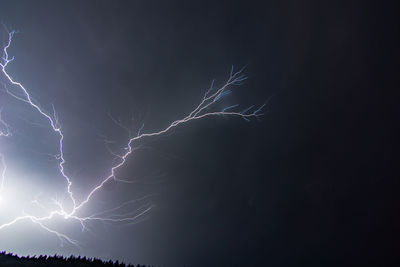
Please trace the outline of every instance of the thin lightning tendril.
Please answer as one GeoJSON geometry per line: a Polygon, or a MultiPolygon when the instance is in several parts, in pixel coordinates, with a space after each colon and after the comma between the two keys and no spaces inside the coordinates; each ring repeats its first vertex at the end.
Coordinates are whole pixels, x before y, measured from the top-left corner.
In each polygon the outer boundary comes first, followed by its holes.
{"type": "Polygon", "coordinates": [[[1,194],[3,190],[5,177],[7,169],[7,167],[4,157],[4,155],[0,153],[0,162],[2,166],[1,165],[2,169],[0,179],[0,197],[1,199],[1,194]]]}
{"type": "MultiPolygon", "coordinates": [[[[1,165],[0,182],[0,202],[2,197],[1,195],[3,190],[6,172],[7,170],[7,166],[5,160],[4,155],[0,153],[0,161],[1,165]]],[[[11,136],[10,127],[2,118],[2,111],[0,108],[0,125],[3,129],[0,128],[0,137],[7,137],[11,136]]]]}
{"type": "Polygon", "coordinates": [[[0,137],[7,137],[11,136],[10,126],[2,119],[2,111],[0,108],[0,127],[1,125],[0,132],[0,137]]]}
{"type": "MultiPolygon", "coordinates": [[[[206,92],[202,100],[186,117],[174,121],[165,128],[155,132],[143,133],[144,123],[140,128],[136,135],[132,138],[131,133],[127,127],[123,126],[120,120],[116,120],[110,114],[110,118],[118,125],[129,132],[129,139],[125,148],[125,153],[121,155],[113,154],[118,159],[118,163],[110,168],[108,176],[104,177],[89,193],[82,201],[78,202],[72,191],[72,181],[69,176],[65,173],[64,166],[66,163],[63,150],[64,135],[54,107],[52,104],[52,113],[47,112],[39,106],[25,87],[19,82],[14,80],[6,70],[7,66],[14,60],[14,57],[9,57],[8,50],[11,44],[16,31],[10,31],[8,37],[8,41],[3,49],[2,61],[0,64],[2,72],[10,83],[19,90],[19,93],[6,88],[6,93],[12,97],[28,104],[47,120],[53,132],[59,136],[59,146],[57,158],[59,171],[67,183],[66,190],[73,205],[70,211],[65,210],[61,202],[53,199],[53,203],[56,209],[48,209],[37,200],[31,202],[48,214],[40,217],[25,213],[22,215],[7,223],[0,225],[0,231],[19,222],[27,220],[38,225],[44,230],[57,236],[63,245],[64,241],[79,247],[79,243],[65,234],[59,232],[49,227],[46,223],[58,217],[77,222],[81,225],[82,231],[88,230],[87,223],[94,221],[116,223],[133,223],[152,209],[154,205],[144,205],[131,212],[120,214],[114,214],[133,203],[143,199],[131,200],[111,209],[86,217],[78,216],[77,212],[90,202],[94,194],[112,179],[118,182],[123,180],[117,178],[115,172],[124,166],[128,158],[134,151],[133,147],[135,143],[142,139],[162,135],[170,131],[175,127],[200,119],[213,116],[235,116],[243,119],[247,121],[251,118],[257,118],[262,115],[261,112],[265,105],[265,103],[256,109],[252,106],[247,108],[242,111],[234,111],[239,105],[237,104],[226,107],[219,111],[209,111],[215,106],[215,104],[231,93],[230,87],[237,85],[241,85],[247,78],[243,73],[243,68],[235,72],[233,66],[228,79],[222,87],[218,88],[214,87],[214,82],[213,80],[210,87],[206,92]]],[[[7,167],[5,162],[4,155],[0,154],[0,162],[2,166],[0,186],[0,198],[3,190],[7,167]]],[[[11,136],[10,127],[2,118],[0,109],[0,137],[6,137],[11,136]]]]}

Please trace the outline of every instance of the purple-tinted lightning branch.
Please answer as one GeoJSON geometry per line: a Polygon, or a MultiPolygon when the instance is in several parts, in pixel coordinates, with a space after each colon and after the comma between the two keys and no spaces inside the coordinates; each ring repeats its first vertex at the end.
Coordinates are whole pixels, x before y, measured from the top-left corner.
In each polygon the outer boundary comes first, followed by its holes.
{"type": "Polygon", "coordinates": [[[199,105],[188,115],[182,119],[177,120],[173,122],[167,127],[157,132],[139,134],[129,140],[126,149],[126,153],[120,157],[121,161],[116,165],[111,168],[109,176],[107,177],[88,194],[87,198],[74,208],[73,213],[78,210],[86,204],[87,204],[95,192],[99,190],[109,180],[115,178],[115,171],[120,168],[126,163],[126,159],[133,152],[132,146],[134,142],[144,138],[158,136],[166,133],[175,127],[189,122],[195,120],[211,116],[237,116],[246,120],[252,117],[258,117],[262,115],[261,111],[265,104],[262,105],[258,108],[251,112],[249,112],[252,107],[246,109],[240,112],[232,111],[228,111],[228,109],[232,109],[237,106],[237,105],[222,109],[221,111],[204,112],[204,110],[211,108],[212,105],[231,92],[228,88],[234,85],[239,85],[248,78],[242,74],[243,69],[233,73],[233,66],[230,75],[228,79],[224,85],[218,89],[213,88],[214,82],[212,84],[210,88],[208,89],[199,105]]]}
{"type": "Polygon", "coordinates": [[[16,81],[7,73],[6,68],[8,64],[14,60],[14,57],[10,58],[8,52],[8,48],[10,47],[15,31],[10,31],[8,41],[3,50],[2,64],[0,62],[1,69],[3,73],[6,77],[10,83],[19,88],[23,92],[24,97],[18,97],[14,94],[7,90],[9,94],[19,100],[26,102],[39,112],[42,116],[48,120],[53,131],[59,135],[59,153],[58,157],[59,161],[59,169],[61,174],[66,180],[68,184],[67,189],[74,206],[76,205],[75,200],[71,191],[71,187],[72,183],[69,177],[65,174],[64,170],[64,166],[65,162],[63,151],[63,143],[64,137],[55,112],[54,107],[53,108],[53,117],[52,117],[36,104],[34,103],[30,94],[21,83],[16,81]]]}
{"type": "MultiPolygon", "coordinates": [[[[117,182],[128,182],[116,177],[116,171],[126,165],[128,158],[134,151],[134,146],[142,139],[159,136],[168,133],[174,128],[199,119],[214,116],[233,116],[241,118],[247,121],[252,118],[257,118],[262,115],[261,112],[265,105],[264,104],[257,108],[253,106],[248,107],[241,111],[234,111],[239,105],[232,105],[217,111],[216,104],[232,92],[231,88],[237,85],[241,85],[247,78],[243,73],[243,68],[235,72],[233,66],[227,81],[219,88],[214,87],[214,80],[198,105],[186,116],[171,123],[166,127],[156,132],[142,133],[144,124],[139,130],[136,136],[132,137],[130,130],[122,124],[120,120],[116,120],[110,114],[110,117],[116,124],[129,133],[129,139],[127,143],[123,154],[119,155],[110,151],[114,155],[118,161],[115,165],[110,168],[109,173],[106,177],[102,178],[98,184],[94,186],[87,196],[80,201],[76,199],[72,191],[72,182],[68,175],[64,172],[64,166],[66,162],[64,158],[63,147],[64,136],[53,105],[53,112],[49,113],[42,109],[31,96],[27,89],[21,83],[14,80],[6,70],[8,65],[14,58],[9,57],[8,50],[11,44],[16,31],[10,31],[7,42],[3,49],[2,61],[0,64],[2,72],[10,83],[14,86],[12,90],[6,88],[6,92],[12,97],[29,105],[48,121],[52,131],[58,135],[59,139],[59,155],[57,156],[59,171],[67,183],[67,191],[70,199],[73,205],[71,210],[66,211],[60,201],[52,200],[53,208],[50,209],[43,205],[36,199],[31,203],[36,205],[48,215],[44,216],[35,216],[24,212],[24,214],[7,223],[0,225],[0,230],[26,220],[33,222],[48,232],[56,235],[62,241],[66,241],[74,245],[78,246],[78,242],[66,235],[52,229],[45,223],[57,217],[77,222],[81,225],[82,231],[88,230],[86,223],[93,221],[116,223],[134,223],[137,219],[150,211],[154,205],[145,204],[133,211],[123,213],[119,212],[124,208],[147,197],[141,199],[131,200],[123,203],[116,207],[88,216],[77,216],[78,211],[88,204],[92,199],[93,195],[106,184],[109,180],[113,179],[117,182]]],[[[0,136],[11,136],[10,127],[2,119],[0,110],[0,136]]],[[[0,194],[3,187],[6,169],[4,156],[0,153],[0,162],[4,166],[1,173],[0,194]]]]}
{"type": "MultiPolygon", "coordinates": [[[[82,231],[87,229],[84,223],[88,221],[119,222],[134,222],[138,217],[143,215],[149,211],[152,207],[152,206],[147,207],[146,209],[140,210],[135,214],[131,213],[127,214],[122,218],[113,218],[109,216],[101,216],[79,217],[72,214],[75,210],[76,204],[71,188],[72,183],[69,177],[65,174],[64,169],[65,161],[63,151],[63,145],[64,137],[53,105],[53,114],[51,115],[43,110],[33,99],[25,87],[21,83],[14,80],[9,73],[7,73],[6,68],[10,62],[12,62],[14,58],[9,57],[8,51],[15,33],[15,31],[10,31],[8,41],[3,50],[2,62],[0,64],[1,70],[10,83],[20,90],[21,96],[8,89],[5,90],[8,94],[18,100],[25,102],[38,111],[49,123],[53,131],[59,135],[59,155],[56,157],[59,161],[59,169],[61,174],[66,180],[68,185],[67,190],[69,196],[73,203],[73,207],[72,212],[67,212],[63,207],[62,203],[55,201],[57,209],[53,210],[49,210],[37,200],[31,202],[49,214],[41,217],[25,213],[22,215],[7,223],[0,225],[0,230],[13,225],[21,221],[29,220],[48,232],[57,235],[61,242],[66,241],[74,245],[78,246],[77,241],[71,238],[66,235],[52,229],[45,225],[45,222],[54,219],[56,215],[67,220],[74,220],[80,223],[82,227],[82,231]]],[[[0,136],[5,137],[11,136],[10,127],[1,117],[1,110],[0,113],[0,136]]],[[[0,179],[0,194],[3,188],[7,166],[6,166],[3,154],[0,154],[0,161],[2,168],[0,179]]],[[[127,202],[112,210],[117,210],[121,207],[129,204],[131,202],[127,202]]]]}

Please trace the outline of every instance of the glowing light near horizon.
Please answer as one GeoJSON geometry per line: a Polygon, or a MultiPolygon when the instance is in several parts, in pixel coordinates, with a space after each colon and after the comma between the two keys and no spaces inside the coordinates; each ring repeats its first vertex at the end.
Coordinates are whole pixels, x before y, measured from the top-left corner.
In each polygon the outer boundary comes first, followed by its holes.
{"type": "MultiPolygon", "coordinates": [[[[8,41],[3,49],[2,61],[0,64],[2,73],[13,88],[5,88],[7,94],[29,106],[47,120],[51,132],[58,136],[58,152],[57,158],[59,172],[65,181],[65,187],[67,194],[67,200],[33,198],[28,205],[23,205],[23,214],[4,222],[0,219],[0,232],[18,223],[29,222],[37,225],[43,230],[58,237],[62,244],[66,242],[79,247],[78,241],[73,239],[66,234],[56,230],[50,226],[49,222],[61,219],[79,224],[83,232],[89,229],[88,222],[95,221],[114,223],[133,223],[152,209],[154,205],[143,205],[128,213],[123,213],[122,210],[133,203],[139,201],[139,199],[130,200],[110,209],[90,215],[84,216],[77,212],[92,201],[95,193],[105,185],[108,181],[113,180],[117,182],[130,182],[116,177],[115,172],[127,163],[127,159],[133,152],[134,143],[145,138],[149,138],[165,134],[174,128],[196,120],[212,116],[233,116],[241,118],[247,121],[251,118],[256,118],[262,115],[261,111],[265,105],[264,104],[255,109],[253,105],[240,111],[235,111],[239,105],[232,105],[219,110],[215,110],[215,104],[231,93],[231,87],[240,84],[248,78],[242,74],[243,68],[235,72],[233,66],[227,81],[221,88],[214,87],[214,81],[206,92],[198,105],[183,118],[175,120],[165,128],[155,132],[144,133],[142,126],[136,135],[127,140],[123,155],[112,154],[118,158],[118,162],[109,169],[108,175],[102,178],[98,184],[93,186],[92,189],[86,197],[77,198],[72,189],[72,180],[65,172],[64,167],[67,163],[64,157],[64,135],[54,107],[51,113],[41,108],[32,98],[28,90],[19,82],[13,79],[6,69],[14,58],[9,56],[8,51],[16,31],[10,31],[8,35],[8,41]],[[73,207],[65,208],[65,201],[71,202],[73,207]],[[39,212],[33,212],[33,207],[39,212]]],[[[9,205],[3,194],[6,189],[5,181],[7,177],[6,155],[0,154],[0,204],[9,205]]],[[[2,118],[0,109],[0,138],[11,137],[12,133],[9,123],[2,118]]]]}

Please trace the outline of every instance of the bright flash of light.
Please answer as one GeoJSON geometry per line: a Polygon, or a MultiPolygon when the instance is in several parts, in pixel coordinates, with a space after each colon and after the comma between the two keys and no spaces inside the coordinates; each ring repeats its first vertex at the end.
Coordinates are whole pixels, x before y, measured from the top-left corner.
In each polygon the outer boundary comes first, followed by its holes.
{"type": "MultiPolygon", "coordinates": [[[[167,127],[155,132],[142,133],[143,125],[135,136],[130,138],[126,144],[124,154],[120,155],[114,154],[118,160],[109,170],[108,174],[98,184],[93,186],[91,191],[80,202],[72,191],[72,180],[65,172],[64,166],[66,162],[63,147],[64,135],[53,105],[52,113],[45,111],[32,97],[24,85],[14,79],[7,71],[7,66],[13,61],[14,57],[10,57],[8,51],[16,31],[9,31],[8,40],[3,49],[0,67],[3,74],[12,86],[10,89],[6,88],[6,93],[16,99],[23,102],[41,115],[48,123],[52,132],[58,136],[58,153],[56,157],[60,174],[64,178],[69,199],[72,203],[72,209],[65,209],[62,201],[54,199],[44,201],[39,198],[33,200],[30,205],[35,206],[41,213],[25,212],[6,223],[0,224],[0,231],[21,222],[30,222],[39,226],[45,231],[59,237],[61,244],[65,242],[79,247],[78,241],[51,227],[51,221],[60,219],[77,223],[81,226],[82,231],[89,231],[89,223],[95,221],[106,223],[123,223],[130,224],[135,222],[152,209],[154,205],[143,205],[130,212],[121,213],[123,209],[140,199],[132,200],[122,203],[118,206],[98,213],[87,216],[78,215],[78,211],[92,201],[94,194],[113,178],[116,182],[123,181],[115,176],[116,171],[125,165],[129,156],[133,153],[135,144],[140,140],[165,134],[174,128],[202,118],[214,116],[232,116],[241,118],[248,121],[252,118],[258,118],[265,104],[258,107],[251,106],[238,111],[238,104],[226,107],[221,110],[216,109],[216,104],[232,92],[231,87],[241,85],[247,78],[243,73],[243,68],[235,72],[233,66],[227,81],[220,87],[214,87],[214,81],[205,93],[199,104],[184,117],[171,122],[167,127]]],[[[5,190],[4,183],[7,173],[5,155],[0,154],[1,173],[0,190],[0,201],[6,201],[6,199],[1,200],[3,191],[5,190]]],[[[10,126],[0,117],[0,137],[6,137],[11,136],[10,126]]]]}

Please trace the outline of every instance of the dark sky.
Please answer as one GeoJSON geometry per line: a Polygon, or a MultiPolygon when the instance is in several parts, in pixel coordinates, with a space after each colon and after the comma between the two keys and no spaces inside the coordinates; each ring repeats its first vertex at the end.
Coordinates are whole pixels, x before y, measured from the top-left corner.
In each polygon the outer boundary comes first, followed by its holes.
{"type": "MultiPolygon", "coordinates": [[[[150,202],[156,206],[138,224],[121,227],[97,225],[91,234],[77,233],[83,244],[80,254],[135,263],[174,266],[336,266],[360,264],[387,265],[397,260],[395,247],[398,242],[398,230],[395,226],[398,174],[393,170],[396,163],[398,119],[393,116],[398,100],[393,93],[398,87],[399,43],[394,40],[398,27],[396,5],[349,1],[30,1],[0,1],[0,18],[8,27],[19,30],[9,52],[17,58],[8,69],[14,78],[23,83],[47,111],[54,104],[65,134],[66,169],[73,179],[73,190],[83,198],[111,165],[111,157],[100,140],[106,135],[116,142],[113,148],[124,147],[128,136],[111,122],[108,113],[129,124],[131,114],[135,117],[134,130],[145,123],[144,132],[159,130],[192,110],[199,102],[213,78],[220,85],[226,80],[232,64],[238,67],[247,65],[245,72],[249,79],[235,90],[225,104],[260,105],[270,98],[263,118],[249,122],[236,118],[212,118],[194,122],[178,128],[169,135],[146,141],[146,148],[134,154],[120,174],[122,178],[140,177],[139,183],[132,185],[109,183],[99,194],[98,205],[106,207],[110,202],[150,195],[150,202]]],[[[8,154],[15,173],[35,173],[27,184],[44,184],[53,190],[63,183],[53,177],[57,165],[45,153],[54,153],[57,140],[44,126],[33,126],[33,122],[46,125],[30,108],[10,98],[1,90],[0,101],[4,116],[15,130],[15,137],[9,141],[0,140],[1,152],[8,154]]],[[[14,229],[0,231],[0,248],[23,254],[57,253],[66,255],[78,252],[68,247],[60,247],[57,239],[32,226],[26,226],[26,230],[14,229]],[[28,238],[20,235],[28,231],[37,233],[28,238]]],[[[8,34],[2,30],[3,45],[8,34]]]]}

